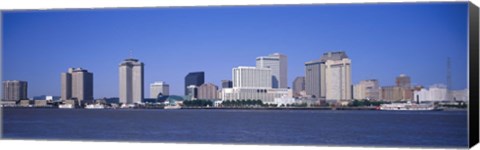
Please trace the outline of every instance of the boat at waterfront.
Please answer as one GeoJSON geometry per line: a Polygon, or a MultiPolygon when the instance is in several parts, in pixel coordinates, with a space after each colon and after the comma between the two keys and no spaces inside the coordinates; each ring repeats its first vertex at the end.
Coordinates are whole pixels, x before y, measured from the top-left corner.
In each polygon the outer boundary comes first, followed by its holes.
{"type": "Polygon", "coordinates": [[[384,104],[380,105],[379,110],[387,110],[404,111],[429,111],[436,110],[434,105],[432,104],[422,104],[412,103],[408,102],[410,103],[400,103],[384,104]]]}
{"type": "Polygon", "coordinates": [[[169,106],[165,106],[164,109],[181,109],[181,106],[177,105],[171,106],[170,104],[169,106]]]}
{"type": "Polygon", "coordinates": [[[60,104],[58,107],[58,108],[63,109],[70,109],[74,108],[73,104],[60,104]]]}
{"type": "Polygon", "coordinates": [[[88,104],[90,105],[86,105],[85,108],[86,109],[103,109],[106,107],[104,105],[100,104],[88,104]]]}

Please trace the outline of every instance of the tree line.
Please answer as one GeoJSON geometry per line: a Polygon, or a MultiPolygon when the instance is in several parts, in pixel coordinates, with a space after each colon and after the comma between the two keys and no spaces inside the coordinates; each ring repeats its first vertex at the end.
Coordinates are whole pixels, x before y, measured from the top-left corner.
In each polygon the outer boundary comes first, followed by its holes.
{"type": "Polygon", "coordinates": [[[186,106],[193,106],[202,107],[209,106],[213,106],[213,101],[209,100],[206,100],[201,99],[197,100],[189,100],[183,101],[183,105],[186,106]]]}
{"type": "Polygon", "coordinates": [[[253,100],[247,99],[249,100],[227,100],[222,102],[222,106],[263,106],[263,102],[260,100],[253,100]]]}

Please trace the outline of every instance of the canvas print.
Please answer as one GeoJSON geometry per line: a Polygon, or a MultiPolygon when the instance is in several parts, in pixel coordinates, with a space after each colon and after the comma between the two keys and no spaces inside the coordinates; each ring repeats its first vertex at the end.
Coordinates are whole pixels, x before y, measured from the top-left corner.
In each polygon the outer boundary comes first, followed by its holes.
{"type": "Polygon", "coordinates": [[[89,141],[146,142],[280,145],[403,147],[465,148],[468,144],[468,109],[469,104],[468,67],[468,2],[433,2],[426,3],[315,4],[307,5],[214,6],[88,9],[8,10],[2,12],[3,49],[2,54],[2,139],[12,139],[89,141]]]}

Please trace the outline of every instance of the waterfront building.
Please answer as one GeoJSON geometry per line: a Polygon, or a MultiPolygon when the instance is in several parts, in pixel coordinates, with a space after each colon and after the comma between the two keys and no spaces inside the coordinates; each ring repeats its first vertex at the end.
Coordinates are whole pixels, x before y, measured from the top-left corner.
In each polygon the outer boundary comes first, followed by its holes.
{"type": "Polygon", "coordinates": [[[328,52],[323,54],[319,60],[310,61],[305,63],[305,86],[306,94],[312,97],[321,99],[336,100],[348,100],[352,98],[351,75],[351,61],[348,57],[345,52],[341,51],[335,52],[328,52]]]}
{"type": "Polygon", "coordinates": [[[392,101],[403,100],[402,92],[402,88],[401,88],[397,86],[383,86],[381,89],[381,99],[383,100],[392,101]]]}
{"type": "Polygon", "coordinates": [[[388,86],[382,87],[381,92],[381,99],[389,101],[404,100],[413,100],[415,88],[418,88],[416,87],[412,87],[411,85],[411,81],[410,77],[404,74],[400,74],[395,80],[396,85],[394,86],[388,86]]]}
{"type": "Polygon", "coordinates": [[[93,73],[89,72],[85,69],[81,68],[69,68],[67,72],[61,73],[61,99],[64,100],[75,99],[79,101],[88,100],[93,100],[93,73]]]}
{"type": "Polygon", "coordinates": [[[151,84],[150,85],[150,98],[157,98],[159,94],[164,95],[169,95],[169,84],[165,83],[167,82],[160,81],[159,82],[155,82],[151,84]]]}
{"type": "Polygon", "coordinates": [[[233,86],[232,80],[221,80],[222,86],[222,88],[232,88],[233,86]]]}
{"type": "MultiPolygon", "coordinates": [[[[326,68],[325,66],[326,96],[326,100],[348,100],[352,99],[351,90],[351,60],[347,58],[343,58],[340,60],[331,59],[333,60],[327,60],[325,63],[326,68]]],[[[334,54],[329,53],[329,55],[333,55],[334,54]]]]}
{"type": "Polygon", "coordinates": [[[272,88],[271,72],[271,68],[260,68],[254,67],[240,66],[232,69],[233,88],[223,88],[220,92],[220,98],[223,100],[260,100],[264,103],[274,103],[275,98],[285,97],[290,98],[292,97],[292,90],[285,88],[272,88]]]}
{"type": "Polygon", "coordinates": [[[71,99],[72,97],[72,77],[73,69],[75,68],[68,68],[68,71],[64,73],[61,73],[61,99],[64,100],[71,99]]]}
{"type": "Polygon", "coordinates": [[[264,103],[269,104],[275,104],[275,98],[291,98],[291,89],[279,88],[242,88],[235,87],[231,88],[225,88],[221,90],[221,96],[222,100],[260,100],[264,103]]]}
{"type": "Polygon", "coordinates": [[[452,95],[452,100],[459,101],[463,101],[468,102],[469,98],[469,91],[468,89],[464,89],[462,90],[453,90],[451,91],[452,95]]]}
{"type": "Polygon", "coordinates": [[[54,101],[59,100],[62,98],[59,96],[52,96],[43,95],[39,96],[35,96],[34,95],[33,100],[50,100],[54,101]]]}
{"type": "Polygon", "coordinates": [[[190,85],[194,85],[198,87],[199,86],[203,84],[204,84],[205,74],[204,72],[189,72],[185,77],[185,95],[188,95],[188,88],[190,85]]]}
{"type": "Polygon", "coordinates": [[[444,101],[451,100],[447,98],[448,91],[447,86],[442,84],[434,84],[429,87],[429,89],[426,89],[424,88],[420,90],[416,90],[414,93],[414,100],[419,101],[444,101]]]}
{"type": "Polygon", "coordinates": [[[385,86],[381,88],[381,99],[384,100],[390,101],[405,100],[412,100],[413,96],[413,89],[409,89],[396,86],[385,86]]]}
{"type": "Polygon", "coordinates": [[[232,69],[233,81],[233,87],[242,88],[272,88],[271,83],[271,69],[267,68],[258,68],[254,67],[240,66],[241,67],[234,68],[232,69]]]}
{"type": "Polygon", "coordinates": [[[7,101],[15,101],[28,99],[28,84],[26,81],[14,80],[6,80],[8,81],[3,81],[3,94],[2,100],[7,101]]]}
{"type": "Polygon", "coordinates": [[[293,104],[295,103],[295,99],[291,97],[281,97],[277,98],[274,98],[274,102],[273,103],[278,105],[276,106],[279,106],[284,105],[284,106],[293,104]]]}
{"type": "Polygon", "coordinates": [[[378,80],[374,79],[371,79],[367,80],[363,80],[358,84],[354,85],[354,99],[358,99],[359,100],[363,99],[372,100],[379,100],[380,98],[380,88],[378,80]]]}
{"type": "Polygon", "coordinates": [[[256,58],[256,67],[259,68],[267,68],[271,69],[271,75],[272,73],[271,80],[271,87],[274,88],[288,88],[287,77],[288,67],[288,63],[287,56],[284,55],[279,53],[274,53],[267,56],[261,56],[256,58]]]}
{"type": "Polygon", "coordinates": [[[36,100],[34,101],[33,102],[33,106],[38,107],[46,107],[47,105],[47,100],[36,100]]]}
{"type": "Polygon", "coordinates": [[[218,98],[217,94],[218,95],[217,91],[219,87],[211,83],[205,83],[198,87],[197,92],[198,90],[198,99],[211,100],[219,99],[218,98]]]}
{"type": "Polygon", "coordinates": [[[198,87],[194,85],[189,85],[187,88],[187,96],[186,94],[187,100],[196,100],[198,97],[198,87]]]}
{"type": "Polygon", "coordinates": [[[301,76],[295,78],[292,85],[293,85],[293,96],[295,97],[299,97],[303,94],[300,93],[303,91],[305,91],[305,77],[301,76]]]}
{"type": "Polygon", "coordinates": [[[73,70],[72,75],[72,97],[75,98],[80,101],[85,100],[93,100],[93,74],[84,69],[78,68],[77,68],[73,70]]]}
{"type": "Polygon", "coordinates": [[[315,61],[306,62],[305,65],[305,88],[306,94],[314,98],[325,98],[325,84],[321,84],[326,82],[325,81],[325,63],[319,60],[315,60],[315,61]]]}
{"type": "Polygon", "coordinates": [[[138,59],[128,58],[130,59],[126,59],[119,64],[119,99],[120,103],[127,104],[141,103],[144,97],[144,63],[140,62],[138,59]]]}

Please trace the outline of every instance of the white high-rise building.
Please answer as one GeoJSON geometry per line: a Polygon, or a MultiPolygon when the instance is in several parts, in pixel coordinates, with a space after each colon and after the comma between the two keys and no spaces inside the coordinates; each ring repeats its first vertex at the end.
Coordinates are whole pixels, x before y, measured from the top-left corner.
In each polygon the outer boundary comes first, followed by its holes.
{"type": "Polygon", "coordinates": [[[351,94],[351,70],[350,66],[351,62],[349,58],[344,58],[340,60],[327,60],[325,63],[326,67],[325,70],[326,74],[325,78],[326,82],[326,99],[329,100],[348,100],[352,99],[351,94]]]}
{"type": "Polygon", "coordinates": [[[119,66],[119,99],[120,103],[128,104],[139,103],[143,100],[144,96],[144,64],[137,59],[133,59],[132,58],[128,59],[125,59],[119,66]]]}
{"type": "Polygon", "coordinates": [[[271,75],[272,77],[271,69],[267,68],[258,68],[254,67],[240,66],[241,67],[234,68],[232,69],[233,81],[233,87],[242,88],[272,88],[271,75]]]}
{"type": "Polygon", "coordinates": [[[271,81],[272,79],[272,88],[288,88],[287,78],[288,66],[287,56],[283,55],[279,53],[275,53],[267,56],[261,56],[256,58],[256,67],[259,68],[270,68],[271,70],[272,76],[271,81]]]}
{"type": "Polygon", "coordinates": [[[160,93],[163,95],[169,95],[169,84],[166,83],[162,81],[158,81],[160,82],[155,82],[151,84],[150,85],[150,98],[157,98],[160,93]]]}

